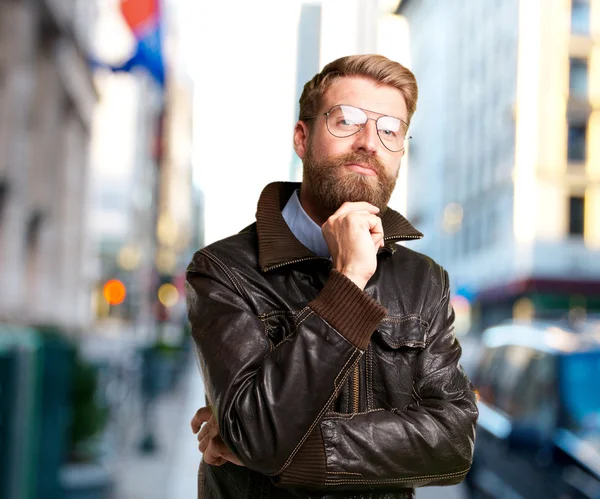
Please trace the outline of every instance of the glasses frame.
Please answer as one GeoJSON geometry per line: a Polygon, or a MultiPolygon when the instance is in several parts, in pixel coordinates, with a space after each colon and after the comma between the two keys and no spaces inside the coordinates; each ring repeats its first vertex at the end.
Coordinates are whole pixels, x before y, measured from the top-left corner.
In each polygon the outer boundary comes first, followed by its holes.
{"type": "Polygon", "coordinates": [[[376,129],[379,140],[385,148],[391,152],[400,152],[404,150],[406,145],[406,141],[412,139],[412,136],[408,135],[409,124],[400,118],[379,113],[361,108],[356,106],[345,104],[336,104],[330,108],[327,112],[305,118],[301,121],[304,121],[317,118],[321,116],[326,116],[326,128],[331,135],[337,138],[348,138],[361,132],[367,124],[369,120],[375,121],[376,129]],[[367,118],[364,124],[357,130],[349,135],[341,136],[336,135],[330,130],[328,120],[329,116],[334,109],[343,106],[359,109],[364,112],[367,118]],[[380,135],[377,125],[378,120],[386,117],[390,117],[398,120],[406,125],[407,129],[407,134],[404,140],[404,146],[396,151],[387,146],[380,135]],[[378,118],[370,118],[367,113],[381,114],[378,118]]]}

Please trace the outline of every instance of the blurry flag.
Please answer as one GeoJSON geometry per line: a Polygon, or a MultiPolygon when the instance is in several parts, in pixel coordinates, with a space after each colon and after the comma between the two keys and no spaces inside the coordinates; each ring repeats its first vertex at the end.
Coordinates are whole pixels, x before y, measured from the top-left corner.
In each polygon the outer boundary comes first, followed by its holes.
{"type": "Polygon", "coordinates": [[[119,66],[108,65],[97,62],[94,64],[118,71],[130,71],[135,67],[141,67],[146,69],[162,88],[165,82],[165,72],[162,49],[162,16],[159,0],[120,0],[120,9],[126,23],[131,30],[136,40],[136,46],[135,51],[129,59],[119,66]]]}

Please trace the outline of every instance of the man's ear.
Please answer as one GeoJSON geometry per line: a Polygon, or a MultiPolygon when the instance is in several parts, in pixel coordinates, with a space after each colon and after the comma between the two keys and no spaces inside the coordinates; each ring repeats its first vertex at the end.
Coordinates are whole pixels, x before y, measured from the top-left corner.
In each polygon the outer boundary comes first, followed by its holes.
{"type": "Polygon", "coordinates": [[[303,121],[298,121],[295,126],[294,131],[293,139],[294,145],[294,149],[299,158],[302,160],[304,159],[308,145],[309,132],[308,125],[303,121]]]}

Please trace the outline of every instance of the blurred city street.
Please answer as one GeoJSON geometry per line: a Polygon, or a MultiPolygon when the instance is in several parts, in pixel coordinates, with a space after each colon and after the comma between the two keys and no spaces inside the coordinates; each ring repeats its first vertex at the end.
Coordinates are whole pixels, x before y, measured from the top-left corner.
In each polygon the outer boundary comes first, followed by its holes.
{"type": "MultiPolygon", "coordinates": [[[[197,497],[197,472],[201,457],[189,420],[204,403],[204,388],[193,352],[198,348],[211,381],[251,371],[231,368],[252,353],[229,352],[229,345],[261,346],[250,376],[276,373],[265,379],[270,390],[282,386],[293,401],[306,379],[320,374],[335,364],[319,349],[291,349],[303,355],[297,365],[275,348],[307,337],[297,332],[321,314],[310,308],[321,297],[328,311],[349,308],[337,318],[348,322],[349,339],[357,334],[369,344],[341,391],[319,395],[336,398],[350,428],[363,414],[398,423],[386,413],[427,399],[435,424],[409,442],[429,460],[438,484],[468,469],[477,402],[478,415],[472,465],[461,486],[417,489],[417,499],[600,499],[600,384],[600,284],[600,0],[96,0],[0,0],[0,495],[0,499],[184,499],[197,497]],[[372,254],[367,292],[387,310],[369,340],[356,324],[369,322],[352,303],[366,298],[342,278],[351,294],[321,294],[331,276],[311,265],[333,256],[319,229],[344,202],[379,190],[381,227],[392,209],[403,216],[383,235],[391,253],[372,254]],[[432,329],[446,309],[453,311],[454,333],[463,345],[462,363],[474,390],[450,363],[438,363],[448,352],[450,334],[437,341],[432,329]],[[405,292],[404,283],[425,290],[427,278],[411,274],[420,264],[397,264],[390,290],[399,293],[388,301],[385,264],[405,254],[422,263],[433,284],[424,292],[405,292]],[[312,77],[349,54],[352,61],[384,61],[385,71],[337,73],[312,77]],[[208,270],[196,268],[196,253],[245,229],[244,241],[222,259],[206,250],[208,270]],[[291,186],[285,205],[266,196],[272,210],[256,227],[257,201],[266,184],[291,186]],[[287,372],[315,355],[327,360],[303,371],[287,372]],[[323,193],[311,196],[310,158],[323,193]],[[419,306],[417,298],[430,299],[439,287],[443,301],[419,306]],[[304,241],[292,222],[309,226],[310,240],[304,241]],[[282,290],[257,296],[281,276],[282,290]],[[350,81],[368,89],[337,94],[350,81]],[[295,198],[297,219],[282,216],[295,198]],[[281,252],[271,263],[260,248],[281,252]],[[237,328],[237,315],[257,328],[237,328]],[[389,171],[366,168],[365,157],[389,171]],[[323,251],[310,247],[313,234],[323,251]],[[427,437],[440,429],[446,438],[427,437]],[[236,341],[218,341],[231,333],[236,341]]],[[[296,444],[299,452],[285,457],[291,480],[313,480],[312,467],[335,474],[313,456],[337,457],[324,446],[314,454],[317,431],[296,444]]],[[[351,465],[329,484],[408,480],[386,464],[354,470],[366,460],[350,458],[351,465]]],[[[227,378],[215,390],[256,387],[227,378]]],[[[376,432],[352,441],[363,452],[376,438],[376,432]]],[[[276,464],[279,453],[247,454],[276,464]]],[[[290,409],[276,396],[263,407],[290,409]]],[[[293,415],[315,419],[315,413],[300,410],[293,415]]]]}

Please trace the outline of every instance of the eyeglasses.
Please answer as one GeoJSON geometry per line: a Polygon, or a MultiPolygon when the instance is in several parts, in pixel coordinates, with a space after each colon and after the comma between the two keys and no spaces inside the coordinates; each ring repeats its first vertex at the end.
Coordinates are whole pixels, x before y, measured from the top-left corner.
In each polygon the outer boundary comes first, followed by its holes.
{"type": "MultiPolygon", "coordinates": [[[[347,105],[335,105],[327,112],[322,114],[326,117],[326,125],[329,132],[334,136],[338,138],[346,138],[358,133],[364,129],[368,120],[372,120],[376,122],[377,133],[384,147],[393,152],[398,152],[404,149],[406,141],[412,137],[406,135],[408,130],[408,123],[398,118],[386,115],[382,115],[377,118],[370,118],[363,109],[347,105]]],[[[305,120],[317,118],[319,115],[305,118],[305,120]]]]}

